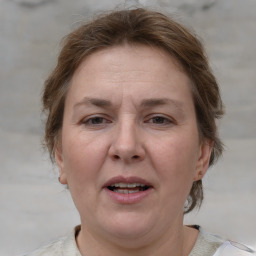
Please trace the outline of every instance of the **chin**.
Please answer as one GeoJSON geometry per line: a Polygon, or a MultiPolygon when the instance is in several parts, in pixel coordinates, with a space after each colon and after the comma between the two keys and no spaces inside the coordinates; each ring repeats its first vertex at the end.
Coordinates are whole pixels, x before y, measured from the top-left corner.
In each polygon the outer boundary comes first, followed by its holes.
{"type": "Polygon", "coordinates": [[[114,214],[111,219],[105,217],[104,222],[104,229],[111,235],[120,239],[127,239],[131,238],[134,242],[134,238],[139,238],[143,237],[151,231],[153,227],[156,222],[156,220],[154,221],[152,217],[147,215],[136,212],[121,212],[123,213],[114,214]]]}

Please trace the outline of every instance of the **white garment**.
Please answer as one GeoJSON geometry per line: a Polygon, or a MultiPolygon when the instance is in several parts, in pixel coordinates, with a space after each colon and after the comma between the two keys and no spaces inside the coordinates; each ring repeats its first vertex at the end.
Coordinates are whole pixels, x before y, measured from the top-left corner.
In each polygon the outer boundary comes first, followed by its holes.
{"type": "Polygon", "coordinates": [[[229,241],[225,241],[218,249],[216,252],[213,256],[249,256],[256,255],[256,253],[249,248],[241,244],[229,241]]]}
{"type": "MultiPolygon", "coordinates": [[[[216,256],[256,256],[255,252],[243,245],[230,241],[226,241],[215,235],[210,234],[199,228],[199,235],[195,245],[192,251],[189,256],[203,256],[207,255],[216,256]],[[213,252],[209,249],[213,248],[213,252]]],[[[52,243],[31,253],[22,256],[81,256],[76,243],[75,234],[81,229],[78,225],[71,234],[52,243]]]]}

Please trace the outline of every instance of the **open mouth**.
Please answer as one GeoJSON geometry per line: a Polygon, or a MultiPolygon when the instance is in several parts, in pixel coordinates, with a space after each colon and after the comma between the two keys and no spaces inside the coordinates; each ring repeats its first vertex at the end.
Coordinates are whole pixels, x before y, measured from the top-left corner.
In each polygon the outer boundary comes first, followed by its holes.
{"type": "Polygon", "coordinates": [[[150,187],[150,186],[140,183],[115,183],[108,186],[107,185],[107,189],[108,189],[114,192],[121,194],[129,194],[136,193],[148,190],[150,187]]]}

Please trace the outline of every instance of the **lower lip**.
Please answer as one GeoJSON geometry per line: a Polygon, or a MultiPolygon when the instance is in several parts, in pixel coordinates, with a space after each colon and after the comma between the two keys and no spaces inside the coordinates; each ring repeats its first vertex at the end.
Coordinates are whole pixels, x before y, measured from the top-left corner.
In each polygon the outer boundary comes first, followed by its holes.
{"type": "Polygon", "coordinates": [[[137,203],[141,201],[146,197],[152,192],[152,188],[147,189],[147,190],[134,193],[126,194],[118,193],[110,190],[106,188],[104,188],[104,190],[108,195],[111,199],[118,203],[123,204],[133,204],[137,203]]]}

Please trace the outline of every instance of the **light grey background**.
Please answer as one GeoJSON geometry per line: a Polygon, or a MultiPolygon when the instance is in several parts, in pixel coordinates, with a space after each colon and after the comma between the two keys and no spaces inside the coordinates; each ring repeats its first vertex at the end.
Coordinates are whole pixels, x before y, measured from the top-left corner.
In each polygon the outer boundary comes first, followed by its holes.
{"type": "MultiPolygon", "coordinates": [[[[98,1],[92,0],[0,0],[0,159],[1,166],[0,175],[0,256],[17,255],[36,248],[70,231],[73,226],[79,223],[79,218],[68,192],[57,181],[57,170],[52,167],[47,154],[43,152],[40,142],[42,138],[42,116],[40,112],[40,95],[44,79],[54,66],[59,49],[59,41],[69,31],[76,26],[76,23],[90,16],[93,12],[112,8],[123,1],[105,0],[98,1]]],[[[175,16],[186,25],[192,26],[204,41],[215,73],[220,83],[227,114],[220,124],[220,133],[226,145],[224,156],[214,168],[210,169],[204,181],[206,198],[201,211],[186,217],[186,223],[200,224],[207,230],[256,247],[256,84],[256,0],[204,0],[160,0],[158,1],[140,1],[146,5],[157,6],[169,12],[176,12],[175,16]]]]}

